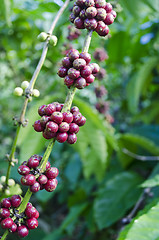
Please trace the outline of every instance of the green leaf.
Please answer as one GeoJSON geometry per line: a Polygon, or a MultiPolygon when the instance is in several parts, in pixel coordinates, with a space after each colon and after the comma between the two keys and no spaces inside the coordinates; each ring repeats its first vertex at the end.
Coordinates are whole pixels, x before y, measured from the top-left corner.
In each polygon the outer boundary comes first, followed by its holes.
{"type": "Polygon", "coordinates": [[[128,172],[123,172],[121,173],[116,175],[110,180],[106,182],[104,187],[101,189],[99,191],[94,204],[94,216],[99,230],[100,230],[111,225],[119,219],[125,214],[127,210],[131,208],[137,200],[141,192],[141,190],[137,187],[141,182],[142,180],[137,174],[128,172]]]}
{"type": "Polygon", "coordinates": [[[141,67],[139,71],[132,77],[127,86],[127,90],[128,106],[131,113],[137,113],[139,101],[143,91],[143,87],[145,87],[146,82],[149,80],[151,72],[158,62],[158,57],[150,57],[141,67]]]}
{"type": "Polygon", "coordinates": [[[142,184],[141,183],[141,187],[145,188],[146,187],[152,187],[159,186],[159,174],[156,175],[156,176],[152,178],[147,180],[142,184]]]}
{"type": "Polygon", "coordinates": [[[159,203],[157,203],[157,204],[144,214],[143,214],[135,219],[125,230],[121,232],[118,238],[118,240],[157,240],[159,236],[159,230],[158,226],[159,222],[159,203]]]}

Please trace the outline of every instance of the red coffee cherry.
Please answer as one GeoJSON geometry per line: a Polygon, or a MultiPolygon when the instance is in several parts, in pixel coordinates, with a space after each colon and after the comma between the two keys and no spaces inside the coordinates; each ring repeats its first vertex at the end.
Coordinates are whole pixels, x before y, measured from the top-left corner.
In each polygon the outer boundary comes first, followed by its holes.
{"type": "Polygon", "coordinates": [[[77,139],[77,137],[75,133],[69,133],[68,135],[67,142],[70,144],[72,144],[76,143],[77,139]]]}
{"type": "Polygon", "coordinates": [[[5,208],[1,208],[0,211],[0,218],[8,218],[10,215],[10,213],[9,209],[5,208]]]}
{"type": "Polygon", "coordinates": [[[10,208],[11,206],[11,202],[9,198],[5,198],[3,199],[2,199],[1,203],[1,207],[6,208],[10,208]]]}
{"type": "Polygon", "coordinates": [[[48,179],[47,176],[46,176],[43,174],[39,176],[38,181],[39,183],[43,185],[47,183],[48,179]]]}
{"type": "Polygon", "coordinates": [[[6,218],[1,221],[1,226],[3,229],[7,229],[11,228],[11,227],[13,224],[13,220],[10,218],[6,218]]]}
{"type": "Polygon", "coordinates": [[[40,120],[36,120],[38,121],[35,121],[34,125],[33,123],[34,130],[38,132],[42,132],[44,129],[41,124],[40,120]]]}
{"type": "Polygon", "coordinates": [[[30,173],[30,168],[28,166],[24,165],[20,165],[18,168],[18,173],[21,175],[26,175],[30,173]]]}
{"type": "Polygon", "coordinates": [[[30,186],[30,191],[34,193],[39,191],[40,190],[40,186],[39,182],[35,181],[35,183],[34,184],[30,186]]]}
{"type": "Polygon", "coordinates": [[[44,108],[45,110],[46,105],[41,105],[43,106],[40,106],[38,110],[38,114],[41,116],[45,115],[44,108]]]}
{"type": "Polygon", "coordinates": [[[63,114],[60,112],[54,112],[51,116],[51,120],[58,124],[60,124],[63,120],[63,114]]]}
{"type": "Polygon", "coordinates": [[[49,192],[51,192],[55,190],[57,186],[57,180],[55,179],[49,179],[47,183],[45,185],[45,190],[49,192]]]}
{"type": "Polygon", "coordinates": [[[58,169],[56,167],[52,167],[48,169],[47,169],[45,173],[45,175],[46,175],[48,179],[53,179],[57,177],[59,173],[58,169]]]}
{"type": "Polygon", "coordinates": [[[21,183],[24,185],[29,186],[34,184],[36,180],[34,175],[30,174],[27,175],[22,177],[21,179],[21,183]]]}
{"type": "Polygon", "coordinates": [[[12,195],[10,199],[12,207],[15,207],[16,208],[20,206],[21,202],[21,197],[18,195],[13,195],[13,197],[12,195]]]}
{"type": "Polygon", "coordinates": [[[72,133],[78,133],[79,131],[79,126],[75,123],[71,123],[70,126],[69,132],[72,133]]]}
{"type": "Polygon", "coordinates": [[[27,236],[29,233],[28,228],[24,225],[20,225],[22,226],[18,226],[17,229],[18,236],[22,238],[27,236]]]}
{"type": "Polygon", "coordinates": [[[36,218],[30,218],[26,220],[26,224],[29,230],[30,229],[34,229],[38,227],[38,222],[36,218]]]}

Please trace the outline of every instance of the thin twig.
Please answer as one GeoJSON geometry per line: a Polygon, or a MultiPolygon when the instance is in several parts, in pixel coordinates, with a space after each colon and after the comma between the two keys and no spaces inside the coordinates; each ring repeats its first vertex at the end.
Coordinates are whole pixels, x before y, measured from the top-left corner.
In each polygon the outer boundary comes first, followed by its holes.
{"type": "Polygon", "coordinates": [[[132,152],[125,148],[122,149],[123,153],[127,154],[129,156],[141,161],[159,161],[159,156],[148,156],[138,155],[132,152]]]}

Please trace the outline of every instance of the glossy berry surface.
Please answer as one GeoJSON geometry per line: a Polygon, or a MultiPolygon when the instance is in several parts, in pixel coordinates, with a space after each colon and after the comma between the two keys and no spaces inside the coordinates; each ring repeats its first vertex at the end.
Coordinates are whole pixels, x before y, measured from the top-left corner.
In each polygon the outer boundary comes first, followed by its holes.
{"type": "Polygon", "coordinates": [[[39,182],[35,181],[35,183],[34,184],[30,186],[30,191],[34,193],[38,192],[40,190],[40,186],[39,182]]]}
{"type": "Polygon", "coordinates": [[[1,227],[4,229],[8,229],[12,226],[13,222],[14,221],[10,218],[6,218],[2,220],[1,223],[1,227]]]}
{"type": "Polygon", "coordinates": [[[57,177],[59,173],[58,169],[56,167],[52,167],[48,169],[47,169],[45,173],[45,175],[46,175],[48,179],[53,179],[57,177]]]}
{"type": "Polygon", "coordinates": [[[29,233],[28,228],[24,225],[20,225],[22,226],[18,226],[17,230],[18,236],[22,238],[27,236],[29,233]]]}
{"type": "Polygon", "coordinates": [[[21,175],[26,175],[30,173],[30,168],[28,166],[24,165],[20,165],[18,168],[18,173],[21,175]]]}
{"type": "Polygon", "coordinates": [[[34,229],[38,227],[38,222],[36,218],[31,218],[26,220],[26,224],[29,230],[30,229],[34,229]]]}
{"type": "Polygon", "coordinates": [[[22,177],[21,179],[21,183],[24,185],[25,185],[29,186],[34,184],[36,180],[34,175],[33,174],[29,174],[27,175],[22,177]]]}
{"type": "Polygon", "coordinates": [[[10,208],[11,206],[11,202],[9,198],[4,198],[3,200],[2,198],[1,205],[3,208],[10,208]]]}
{"type": "Polygon", "coordinates": [[[45,190],[49,192],[51,192],[55,190],[57,186],[57,180],[55,179],[52,179],[48,180],[48,181],[45,186],[45,190]]]}
{"type": "Polygon", "coordinates": [[[20,206],[21,202],[21,197],[18,195],[13,195],[13,197],[12,195],[10,199],[12,207],[15,207],[16,208],[20,206]]]}

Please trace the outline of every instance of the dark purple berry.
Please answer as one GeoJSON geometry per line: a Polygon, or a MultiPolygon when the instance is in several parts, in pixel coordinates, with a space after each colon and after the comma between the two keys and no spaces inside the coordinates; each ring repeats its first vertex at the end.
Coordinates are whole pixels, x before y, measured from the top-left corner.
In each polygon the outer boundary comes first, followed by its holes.
{"type": "Polygon", "coordinates": [[[56,133],[58,130],[58,124],[54,123],[56,122],[51,121],[47,123],[46,126],[46,130],[49,132],[56,133]]]}
{"type": "MultiPolygon", "coordinates": [[[[79,58],[73,61],[73,67],[79,70],[83,69],[86,65],[86,61],[84,59],[80,58],[79,58]]],[[[80,76],[78,75],[79,76],[75,78],[77,78],[80,76]]],[[[70,75],[70,77],[71,77],[71,76],[70,75]]]]}
{"type": "Polygon", "coordinates": [[[86,52],[81,52],[83,53],[80,53],[79,57],[85,60],[87,65],[88,64],[89,64],[91,60],[91,55],[90,54],[86,52]]]}
{"type": "Polygon", "coordinates": [[[43,105],[39,107],[38,110],[38,114],[41,116],[45,115],[44,109],[46,106],[47,105],[43,105]]]}
{"type": "Polygon", "coordinates": [[[94,53],[94,58],[99,61],[104,61],[108,59],[108,55],[104,48],[96,48],[95,52],[94,53]]]}
{"type": "Polygon", "coordinates": [[[18,195],[13,195],[13,197],[12,195],[10,199],[12,207],[15,207],[16,208],[20,206],[21,202],[21,197],[18,195]]]}
{"type": "Polygon", "coordinates": [[[48,121],[49,122],[51,118],[52,117],[44,115],[40,120],[40,123],[43,128],[44,129],[48,121]]]}
{"type": "Polygon", "coordinates": [[[68,87],[72,86],[74,82],[74,79],[72,79],[68,76],[66,76],[64,80],[64,84],[68,87]]]}
{"type": "Polygon", "coordinates": [[[106,13],[105,9],[101,8],[97,8],[97,12],[96,17],[97,20],[102,21],[105,19],[107,14],[106,13]]]}
{"type": "Polygon", "coordinates": [[[59,77],[63,78],[67,75],[67,71],[68,69],[64,67],[60,67],[57,73],[59,76],[59,77]]]}
{"type": "Polygon", "coordinates": [[[54,112],[51,116],[51,120],[58,124],[60,124],[63,120],[63,114],[60,112],[54,112]]]}
{"type": "Polygon", "coordinates": [[[97,28],[95,29],[96,31],[100,36],[104,36],[103,33],[106,26],[104,22],[103,21],[99,21],[97,25],[97,28]]]}
{"type": "Polygon", "coordinates": [[[105,24],[107,25],[111,25],[114,21],[114,16],[110,13],[108,13],[104,21],[105,24]]]}
{"type": "Polygon", "coordinates": [[[86,10],[85,14],[87,18],[94,18],[97,14],[97,9],[94,7],[88,7],[86,10]]]}
{"type": "Polygon", "coordinates": [[[53,102],[53,103],[56,107],[56,111],[61,111],[61,104],[57,102],[53,102]]]}
{"type": "Polygon", "coordinates": [[[1,226],[3,229],[7,229],[11,228],[11,227],[13,224],[13,220],[10,218],[6,218],[1,221],[1,226]]]}
{"type": "Polygon", "coordinates": [[[46,175],[48,179],[53,179],[57,177],[59,173],[58,169],[56,167],[52,167],[48,169],[47,169],[45,173],[45,175],[46,175]]]}
{"type": "Polygon", "coordinates": [[[88,84],[92,84],[90,83],[94,82],[95,78],[91,73],[89,76],[85,78],[85,79],[88,84]]]}
{"type": "MultiPolygon", "coordinates": [[[[73,79],[77,79],[80,75],[80,71],[73,68],[71,68],[68,70],[68,74],[69,78],[73,79]]],[[[77,60],[78,60],[78,59],[77,58],[77,60]]],[[[76,60],[75,59],[75,61],[76,61],[76,60]]]]}
{"type": "Polygon", "coordinates": [[[76,106],[75,106],[71,108],[71,112],[72,114],[75,113],[79,113],[79,108],[76,106]]]}
{"type": "Polygon", "coordinates": [[[82,77],[84,78],[89,76],[92,72],[92,70],[90,66],[85,66],[84,69],[80,70],[82,71],[80,72],[82,77]]]}
{"type": "Polygon", "coordinates": [[[64,133],[59,132],[58,134],[57,132],[56,140],[61,143],[65,142],[67,139],[68,135],[65,131],[64,133]]]}
{"type": "Polygon", "coordinates": [[[1,208],[0,211],[0,217],[3,218],[8,218],[10,215],[10,210],[6,208],[1,208]]]}
{"type": "Polygon", "coordinates": [[[37,213],[37,211],[35,207],[31,206],[27,206],[25,212],[26,216],[29,218],[35,217],[37,213]]]}
{"type": "Polygon", "coordinates": [[[3,208],[10,208],[11,206],[11,202],[9,198],[4,198],[3,200],[2,198],[1,205],[3,208]]]}
{"type": "Polygon", "coordinates": [[[36,218],[31,218],[26,220],[26,224],[29,230],[30,229],[34,229],[38,227],[38,222],[36,218]]]}
{"type": "Polygon", "coordinates": [[[84,7],[85,5],[85,0],[76,0],[76,4],[81,7],[84,7]]]}
{"type": "Polygon", "coordinates": [[[84,29],[85,28],[84,23],[84,22],[80,17],[76,17],[74,21],[75,26],[79,29],[84,29]]]}
{"type": "Polygon", "coordinates": [[[28,166],[24,165],[20,165],[18,168],[18,173],[21,175],[26,175],[30,173],[30,168],[28,166]]]}
{"type": "Polygon", "coordinates": [[[85,3],[86,8],[87,7],[91,7],[95,5],[95,4],[94,0],[86,0],[85,3]]]}
{"type": "Polygon", "coordinates": [[[27,175],[22,177],[21,180],[22,185],[24,185],[29,186],[34,184],[36,180],[35,176],[31,174],[29,174],[27,175]]]}
{"type": "Polygon", "coordinates": [[[40,120],[38,120],[34,122],[33,126],[35,131],[38,132],[42,132],[44,129],[44,127],[42,127],[40,120]]]}
{"type": "Polygon", "coordinates": [[[74,49],[72,49],[68,52],[68,56],[72,62],[73,61],[78,58],[79,58],[79,54],[78,50],[74,49]]]}
{"type": "Polygon", "coordinates": [[[47,161],[46,165],[46,169],[50,168],[51,165],[49,161],[47,161]]]}
{"type": "Polygon", "coordinates": [[[18,236],[22,238],[27,236],[29,233],[28,228],[24,225],[20,225],[22,226],[18,226],[17,229],[18,236]]]}
{"type": "Polygon", "coordinates": [[[95,6],[98,8],[105,8],[106,4],[106,1],[104,0],[95,0],[95,6]]]}
{"type": "Polygon", "coordinates": [[[97,98],[101,98],[103,96],[107,94],[107,92],[106,88],[102,85],[100,86],[95,88],[95,93],[97,98]]]}
{"type": "Polygon", "coordinates": [[[75,16],[77,17],[79,14],[81,10],[82,9],[78,6],[74,6],[72,11],[75,16]]]}
{"type": "Polygon", "coordinates": [[[39,183],[43,185],[47,183],[48,179],[44,174],[43,174],[39,176],[38,181],[39,183]]]}
{"type": "Polygon", "coordinates": [[[13,233],[16,232],[17,228],[17,226],[13,221],[13,223],[10,229],[8,230],[13,233]]]}
{"type": "Polygon", "coordinates": [[[49,116],[54,112],[56,111],[56,106],[53,104],[48,104],[45,108],[44,110],[46,115],[49,116]]]}
{"type": "Polygon", "coordinates": [[[106,74],[106,70],[104,68],[100,68],[99,72],[96,74],[95,75],[96,78],[98,78],[98,80],[101,80],[105,78],[106,74]]]}
{"type": "Polygon", "coordinates": [[[106,3],[105,9],[107,13],[110,13],[112,10],[112,5],[110,3],[106,3]]]}
{"type": "Polygon", "coordinates": [[[86,119],[83,115],[80,121],[78,121],[78,126],[80,127],[84,125],[86,121],[86,119]]]}
{"type": "Polygon", "coordinates": [[[63,67],[68,68],[72,67],[72,63],[69,58],[70,57],[64,57],[62,61],[62,63],[63,67]]]}
{"type": "Polygon", "coordinates": [[[67,142],[70,144],[72,144],[76,143],[77,139],[77,137],[75,133],[69,133],[68,136],[67,142]]]}
{"type": "Polygon", "coordinates": [[[85,19],[84,24],[85,28],[89,29],[87,30],[92,30],[96,29],[97,25],[97,21],[94,19],[87,19],[89,18],[85,19]]]}
{"type": "Polygon", "coordinates": [[[69,132],[72,133],[78,133],[79,131],[79,126],[75,123],[71,123],[70,126],[69,132]]]}
{"type": "Polygon", "coordinates": [[[29,168],[35,168],[39,166],[39,158],[36,156],[32,156],[28,159],[28,163],[27,164],[29,168]]]}
{"type": "Polygon", "coordinates": [[[98,64],[97,63],[93,63],[89,66],[92,67],[92,74],[95,74],[99,72],[100,68],[98,64]]]}
{"type": "Polygon", "coordinates": [[[69,17],[70,22],[74,23],[74,21],[76,17],[72,12],[69,17]]]}
{"type": "Polygon", "coordinates": [[[75,80],[74,86],[79,89],[83,89],[86,85],[86,80],[84,78],[80,77],[79,78],[75,80]]]}
{"type": "Polygon", "coordinates": [[[73,122],[77,124],[78,126],[78,123],[81,119],[82,118],[82,114],[80,113],[75,113],[77,112],[73,113],[73,122]]]}
{"type": "Polygon", "coordinates": [[[59,132],[63,132],[61,133],[69,131],[69,124],[66,122],[62,122],[59,126],[59,132]]]}
{"type": "MultiPolygon", "coordinates": [[[[79,15],[79,18],[83,20],[86,18],[85,12],[87,11],[84,9],[82,10],[81,11],[79,15]]],[[[83,22],[82,20],[82,29],[84,27],[83,22]]]]}
{"type": "Polygon", "coordinates": [[[40,186],[39,182],[35,181],[35,183],[31,186],[30,187],[30,191],[34,193],[39,191],[40,190],[40,186]]]}
{"type": "Polygon", "coordinates": [[[56,133],[50,132],[46,130],[42,133],[42,134],[45,139],[51,139],[55,137],[56,137],[56,133]]]}
{"type": "Polygon", "coordinates": [[[55,190],[57,186],[57,180],[55,179],[49,179],[47,183],[45,185],[45,190],[49,192],[51,192],[55,190]]]}

